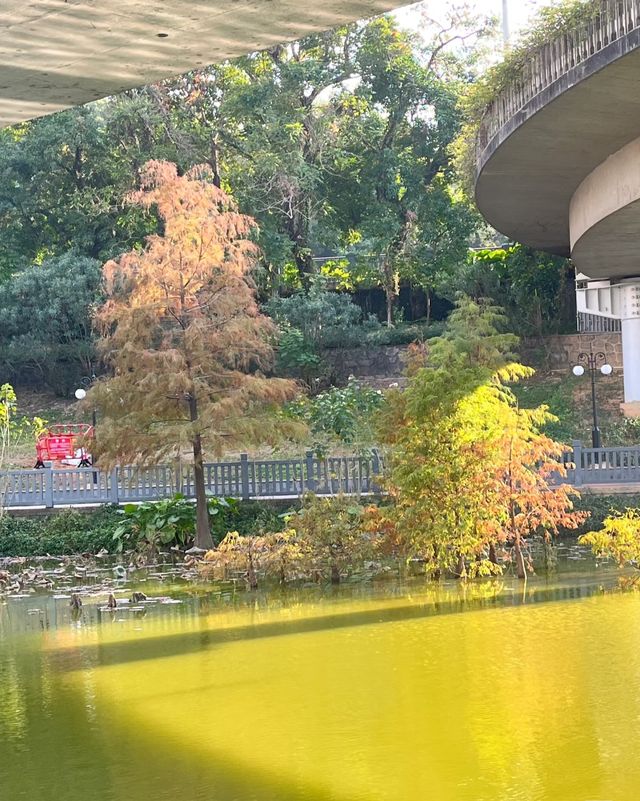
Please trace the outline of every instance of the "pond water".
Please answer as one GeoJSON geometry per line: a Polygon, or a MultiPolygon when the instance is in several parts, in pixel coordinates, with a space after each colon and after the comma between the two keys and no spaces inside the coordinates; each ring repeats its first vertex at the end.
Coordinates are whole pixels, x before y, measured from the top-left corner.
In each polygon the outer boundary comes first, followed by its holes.
{"type": "Polygon", "coordinates": [[[431,586],[420,582],[325,589],[313,588],[257,596],[176,584],[174,579],[144,585],[147,595],[168,595],[181,603],[148,603],[142,611],[99,612],[106,597],[88,598],[78,619],[73,620],[67,600],[47,593],[0,600],[0,799],[8,801],[388,801],[636,801],[640,793],[640,594],[613,591],[618,576],[613,570],[569,561],[554,578],[532,578],[525,587],[511,577],[484,584],[431,586]]]}

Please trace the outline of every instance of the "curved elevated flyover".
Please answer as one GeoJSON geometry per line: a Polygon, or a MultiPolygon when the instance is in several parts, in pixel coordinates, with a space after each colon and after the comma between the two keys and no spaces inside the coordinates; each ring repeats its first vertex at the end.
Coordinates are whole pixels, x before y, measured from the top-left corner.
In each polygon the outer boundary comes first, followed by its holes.
{"type": "Polygon", "coordinates": [[[640,412],[640,0],[602,0],[600,14],[571,33],[544,45],[525,68],[524,74],[503,92],[488,109],[480,129],[477,144],[476,201],[481,212],[493,226],[516,241],[561,255],[571,255],[579,272],[600,282],[589,296],[585,311],[622,321],[626,400],[629,410],[640,412]]]}
{"type": "Polygon", "coordinates": [[[313,4],[290,0],[103,0],[2,0],[0,7],[0,127],[9,125],[97,99],[199,67],[388,11],[402,4],[404,0],[324,0],[313,4]]]}

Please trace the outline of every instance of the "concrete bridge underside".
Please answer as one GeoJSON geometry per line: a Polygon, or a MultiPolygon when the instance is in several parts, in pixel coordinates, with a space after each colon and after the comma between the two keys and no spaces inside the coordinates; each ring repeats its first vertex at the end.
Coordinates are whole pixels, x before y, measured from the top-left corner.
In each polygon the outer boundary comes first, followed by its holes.
{"type": "Polygon", "coordinates": [[[626,413],[640,417],[640,1],[628,0],[621,3],[603,0],[602,17],[587,29],[544,46],[522,84],[514,84],[488,112],[477,153],[476,203],[483,214],[496,229],[519,242],[561,255],[571,256],[580,275],[577,309],[588,314],[620,321],[622,331],[626,413]],[[518,100],[521,85],[524,99],[518,100]]]}
{"type": "Polygon", "coordinates": [[[623,50],[617,41],[614,54],[599,53],[546,88],[521,110],[494,138],[479,156],[479,172],[476,187],[476,199],[481,212],[497,230],[525,244],[562,255],[571,255],[579,271],[592,278],[619,278],[640,275],[638,243],[640,236],[640,137],[640,48],[640,30],[635,30],[623,50]]]}
{"type": "Polygon", "coordinates": [[[402,4],[401,0],[324,0],[314,3],[303,3],[298,0],[137,0],[4,0],[0,5],[0,128],[84,103],[213,63],[388,11],[402,4]]]}

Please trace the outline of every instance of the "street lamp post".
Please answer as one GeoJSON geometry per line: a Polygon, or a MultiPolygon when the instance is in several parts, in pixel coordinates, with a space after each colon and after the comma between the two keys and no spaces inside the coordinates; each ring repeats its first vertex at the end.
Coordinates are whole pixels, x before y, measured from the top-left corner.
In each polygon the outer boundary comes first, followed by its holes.
{"type": "MultiPolygon", "coordinates": [[[[90,387],[91,383],[95,380],[96,376],[93,374],[89,377],[84,377],[80,379],[83,386],[76,389],[74,394],[76,399],[80,401],[84,400],[87,394],[86,388],[90,387]]],[[[95,439],[95,435],[97,420],[97,411],[94,407],[92,410],[92,421],[93,435],[95,439]]],[[[92,464],[95,465],[96,458],[92,455],[92,464]]],[[[95,480],[95,473],[94,475],[94,482],[95,480]]]]}
{"type": "Polygon", "coordinates": [[[505,49],[508,47],[510,38],[509,13],[508,0],[502,0],[502,28],[504,45],[505,49]]]}
{"type": "Polygon", "coordinates": [[[590,351],[589,353],[583,352],[578,355],[578,364],[573,367],[573,374],[577,377],[583,376],[585,372],[585,368],[589,370],[591,379],[592,413],[593,417],[592,436],[592,448],[601,448],[601,433],[599,427],[596,392],[596,386],[595,379],[598,371],[605,376],[610,376],[613,370],[611,365],[606,362],[606,357],[604,353],[590,351]]]}

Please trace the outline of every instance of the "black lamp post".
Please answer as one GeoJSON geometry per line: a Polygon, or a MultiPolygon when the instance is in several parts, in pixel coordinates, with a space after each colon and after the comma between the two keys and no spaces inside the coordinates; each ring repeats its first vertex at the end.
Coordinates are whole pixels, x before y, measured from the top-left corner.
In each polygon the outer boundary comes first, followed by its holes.
{"type": "MultiPolygon", "coordinates": [[[[89,388],[92,383],[96,378],[95,374],[81,378],[80,381],[83,386],[76,389],[75,394],[76,399],[82,401],[86,397],[87,393],[85,387],[89,388]]],[[[95,437],[96,426],[97,422],[97,412],[94,407],[92,410],[92,420],[93,436],[95,437]]],[[[93,466],[90,464],[81,464],[81,466],[93,466]]],[[[95,458],[92,458],[93,464],[95,466],[95,458]]]]}
{"type": "Polygon", "coordinates": [[[582,376],[585,372],[585,368],[589,370],[591,379],[592,411],[593,416],[592,437],[592,448],[601,448],[601,433],[599,427],[597,404],[595,379],[598,371],[605,376],[611,375],[613,368],[606,361],[606,357],[604,353],[590,351],[589,353],[583,352],[578,355],[578,360],[579,364],[573,367],[573,374],[578,377],[582,376]]]}

